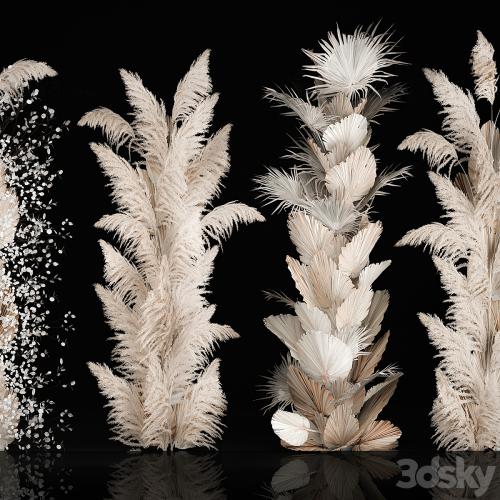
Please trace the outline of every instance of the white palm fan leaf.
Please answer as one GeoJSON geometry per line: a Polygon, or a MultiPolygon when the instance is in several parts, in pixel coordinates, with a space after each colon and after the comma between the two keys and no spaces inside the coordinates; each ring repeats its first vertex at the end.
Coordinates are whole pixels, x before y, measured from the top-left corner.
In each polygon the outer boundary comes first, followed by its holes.
{"type": "Polygon", "coordinates": [[[317,331],[313,331],[303,335],[297,344],[295,355],[305,373],[317,380],[328,383],[338,379],[347,377],[351,369],[353,361],[353,355],[349,346],[333,335],[317,331]]]}
{"type": "Polygon", "coordinates": [[[274,432],[286,443],[292,446],[301,446],[308,440],[310,432],[315,430],[310,421],[299,414],[282,410],[277,410],[273,416],[271,422],[274,432]]]}
{"type": "Polygon", "coordinates": [[[334,155],[334,163],[337,164],[343,161],[353,152],[358,148],[367,144],[369,137],[369,129],[367,119],[363,116],[354,112],[340,121],[327,127],[323,133],[322,138],[325,148],[334,155]]]}
{"type": "Polygon", "coordinates": [[[352,201],[358,201],[369,192],[375,183],[377,174],[375,157],[368,147],[360,146],[353,152],[342,162],[330,170],[326,175],[326,181],[329,192],[333,194],[344,188],[346,193],[350,197],[352,201]]]}

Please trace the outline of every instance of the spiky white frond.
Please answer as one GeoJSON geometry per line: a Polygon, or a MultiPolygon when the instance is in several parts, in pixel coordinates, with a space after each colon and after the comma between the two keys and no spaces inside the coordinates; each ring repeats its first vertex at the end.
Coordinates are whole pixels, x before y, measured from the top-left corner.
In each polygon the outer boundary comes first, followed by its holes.
{"type": "Polygon", "coordinates": [[[309,200],[309,195],[307,187],[301,180],[300,174],[295,168],[289,173],[273,168],[268,170],[267,174],[257,177],[256,181],[260,192],[260,196],[265,199],[266,203],[277,203],[275,211],[287,208],[291,208],[300,207],[307,204],[309,200]]]}
{"type": "Polygon", "coordinates": [[[369,122],[378,123],[378,117],[387,112],[394,112],[397,108],[393,105],[400,103],[403,97],[407,92],[406,86],[401,84],[395,84],[382,89],[377,93],[372,93],[367,97],[366,102],[361,112],[366,117],[369,122]]]}
{"type": "Polygon", "coordinates": [[[366,95],[369,90],[373,90],[375,82],[385,82],[392,74],[387,72],[386,68],[398,63],[396,56],[395,45],[389,32],[376,34],[375,29],[370,32],[359,28],[352,34],[342,34],[338,28],[336,33],[330,32],[327,39],[320,42],[322,52],[305,51],[314,64],[304,67],[312,74],[306,75],[318,81],[313,88],[318,92],[327,97],[339,93],[345,93],[348,97],[362,95],[366,95]]]}
{"type": "Polygon", "coordinates": [[[308,100],[304,100],[297,96],[295,92],[291,91],[285,92],[272,89],[265,89],[265,97],[269,100],[277,107],[283,107],[289,109],[283,113],[287,116],[295,116],[307,127],[313,131],[321,131],[328,126],[328,122],[321,108],[312,104],[308,100]]]}
{"type": "Polygon", "coordinates": [[[356,209],[361,211],[370,206],[376,196],[382,196],[387,194],[386,188],[398,186],[400,181],[406,179],[411,176],[410,167],[403,167],[395,169],[385,169],[378,174],[373,185],[368,192],[356,205],[356,209]]]}

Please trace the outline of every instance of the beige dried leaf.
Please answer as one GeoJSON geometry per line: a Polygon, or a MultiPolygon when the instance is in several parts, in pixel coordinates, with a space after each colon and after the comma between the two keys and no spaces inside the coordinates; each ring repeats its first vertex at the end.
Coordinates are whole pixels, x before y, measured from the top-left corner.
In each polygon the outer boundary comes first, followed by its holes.
{"type": "Polygon", "coordinates": [[[298,368],[294,366],[289,366],[288,371],[287,380],[294,407],[298,410],[298,412],[312,421],[316,413],[329,416],[334,408],[335,404],[332,394],[325,386],[309,377],[298,368]]]}

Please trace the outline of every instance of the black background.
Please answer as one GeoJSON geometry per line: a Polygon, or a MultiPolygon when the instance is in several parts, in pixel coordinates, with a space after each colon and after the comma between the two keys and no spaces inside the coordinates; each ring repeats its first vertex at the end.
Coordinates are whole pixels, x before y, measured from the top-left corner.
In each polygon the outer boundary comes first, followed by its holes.
{"type": "Polygon", "coordinates": [[[263,414],[257,387],[285,351],[280,342],[263,327],[262,318],[282,311],[281,305],[264,301],[262,289],[294,291],[284,258],[294,251],[287,235],[285,214],[273,214],[255,198],[253,178],[270,166],[287,166],[281,158],[291,143],[288,134],[294,132],[296,121],[282,115],[261,97],[263,86],[288,85],[301,93],[307,82],[302,76],[302,65],[307,62],[301,48],[317,49],[317,42],[338,24],[344,32],[381,19],[383,29],[392,26],[407,66],[395,66],[396,80],[407,84],[410,91],[396,113],[386,114],[375,127],[372,143],[381,143],[376,153],[380,166],[412,164],[413,177],[376,202],[376,218],[383,222],[384,232],[372,255],[375,261],[391,258],[393,263],[375,285],[390,290],[391,300],[384,324],[392,333],[384,361],[398,364],[405,374],[384,415],[402,429],[401,450],[433,450],[429,414],[434,396],[434,352],[415,314],[420,311],[442,314],[444,296],[430,258],[420,249],[394,249],[394,244],[407,230],[439,218],[440,212],[421,157],[395,149],[407,135],[421,128],[439,129],[438,107],[420,69],[424,66],[443,69],[453,82],[472,88],[468,59],[479,28],[498,49],[500,38],[493,19],[486,14],[432,12],[424,6],[395,10],[367,9],[359,4],[330,3],[322,8],[302,6],[290,17],[270,8],[257,13],[241,6],[209,15],[192,5],[189,12],[157,15],[134,11],[110,16],[100,13],[82,16],[67,12],[57,20],[33,19],[21,27],[14,23],[6,27],[10,43],[2,44],[0,63],[2,67],[22,57],[48,61],[61,75],[40,84],[45,99],[53,105],[60,120],[72,120],[71,128],[58,145],[56,164],[65,171],[57,193],[60,211],[75,223],[75,236],[69,243],[60,300],[76,314],[76,328],[66,362],[77,384],[66,404],[76,413],[72,432],[65,437],[67,451],[105,452],[124,450],[110,439],[103,400],[85,363],[89,361],[108,361],[112,344],[92,283],[102,282],[102,259],[97,240],[103,235],[92,226],[101,215],[113,211],[106,182],[87,144],[100,138],[99,134],[75,126],[84,112],[104,105],[124,115],[129,111],[117,69],[124,67],[140,74],[146,86],[169,106],[178,81],[203,49],[212,48],[211,69],[215,90],[221,93],[215,116],[215,126],[234,123],[231,141],[232,168],[220,201],[239,200],[260,208],[268,221],[242,228],[227,241],[216,262],[210,301],[218,305],[215,320],[232,325],[242,337],[220,347],[222,381],[229,404],[225,434],[218,448],[224,453],[234,452],[250,467],[247,452],[276,453],[281,447],[270,427],[270,414],[263,414]]]}

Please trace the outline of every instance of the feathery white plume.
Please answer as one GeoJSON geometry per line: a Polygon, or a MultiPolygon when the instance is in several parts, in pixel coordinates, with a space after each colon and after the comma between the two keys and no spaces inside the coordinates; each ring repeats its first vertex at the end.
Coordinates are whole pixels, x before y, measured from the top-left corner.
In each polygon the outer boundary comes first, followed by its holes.
{"type": "Polygon", "coordinates": [[[437,172],[448,166],[451,168],[458,162],[458,155],[455,148],[446,138],[441,135],[429,130],[423,130],[409,136],[401,142],[398,149],[403,150],[408,150],[414,152],[420,150],[424,155],[430,167],[435,168],[437,172]]]}
{"type": "Polygon", "coordinates": [[[104,107],[101,107],[86,113],[79,121],[78,126],[88,126],[94,129],[101,128],[109,144],[118,148],[134,138],[134,131],[131,125],[126,120],[116,113],[109,109],[104,107]]]}
{"type": "Polygon", "coordinates": [[[472,48],[471,61],[472,71],[475,81],[475,93],[478,99],[486,99],[492,106],[494,101],[497,88],[497,84],[498,78],[496,64],[493,58],[494,53],[494,49],[490,42],[485,38],[481,31],[477,31],[477,44],[472,48]]]}

